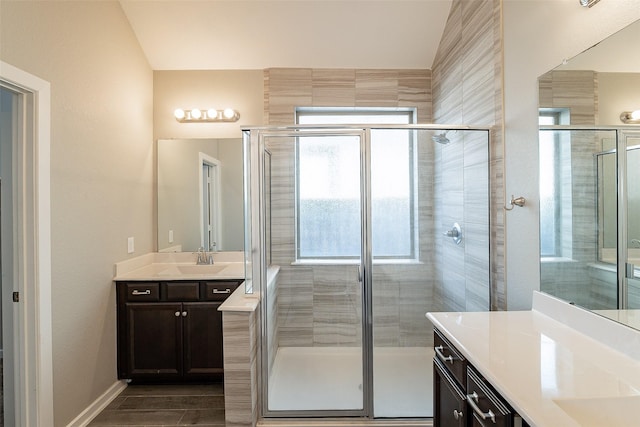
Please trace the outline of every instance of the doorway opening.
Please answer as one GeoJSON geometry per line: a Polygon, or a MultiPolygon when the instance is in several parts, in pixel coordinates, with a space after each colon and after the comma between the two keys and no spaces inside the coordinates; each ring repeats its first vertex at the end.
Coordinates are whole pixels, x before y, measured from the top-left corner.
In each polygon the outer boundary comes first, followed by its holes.
{"type": "Polygon", "coordinates": [[[9,425],[26,425],[53,426],[51,298],[50,192],[50,84],[45,81],[0,60],[0,84],[5,102],[2,117],[2,129],[11,128],[2,141],[2,221],[2,338],[4,374],[4,424],[9,425]]]}

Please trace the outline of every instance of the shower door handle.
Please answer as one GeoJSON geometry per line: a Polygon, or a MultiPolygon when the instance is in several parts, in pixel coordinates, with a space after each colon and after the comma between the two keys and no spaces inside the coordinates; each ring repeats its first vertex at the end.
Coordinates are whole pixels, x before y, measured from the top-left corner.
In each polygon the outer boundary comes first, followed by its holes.
{"type": "Polygon", "coordinates": [[[635,273],[635,265],[630,263],[625,263],[625,277],[629,279],[634,279],[636,278],[635,273]]]}
{"type": "Polygon", "coordinates": [[[358,281],[361,285],[363,281],[363,272],[362,265],[359,265],[358,268],[358,281]]]}

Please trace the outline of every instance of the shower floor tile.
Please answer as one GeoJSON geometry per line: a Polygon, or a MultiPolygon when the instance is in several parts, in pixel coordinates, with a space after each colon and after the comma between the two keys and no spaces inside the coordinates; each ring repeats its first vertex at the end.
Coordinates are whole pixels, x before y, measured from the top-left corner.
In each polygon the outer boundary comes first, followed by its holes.
{"type": "MultiPolygon", "coordinates": [[[[278,349],[270,377],[269,390],[269,410],[324,410],[363,409],[361,348],[319,347],[283,347],[278,349]]],[[[374,351],[374,417],[431,417],[433,413],[432,402],[432,367],[433,349],[421,347],[395,348],[391,347],[376,347],[374,351]]]]}

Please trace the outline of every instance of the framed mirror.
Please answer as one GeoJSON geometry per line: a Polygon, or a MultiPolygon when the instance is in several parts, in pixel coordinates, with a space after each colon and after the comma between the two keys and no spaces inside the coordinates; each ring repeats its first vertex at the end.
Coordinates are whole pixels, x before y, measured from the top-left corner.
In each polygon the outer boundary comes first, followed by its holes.
{"type": "Polygon", "coordinates": [[[214,251],[242,251],[244,246],[242,141],[238,139],[163,139],[157,141],[157,225],[158,252],[195,252],[201,247],[214,251]]]}

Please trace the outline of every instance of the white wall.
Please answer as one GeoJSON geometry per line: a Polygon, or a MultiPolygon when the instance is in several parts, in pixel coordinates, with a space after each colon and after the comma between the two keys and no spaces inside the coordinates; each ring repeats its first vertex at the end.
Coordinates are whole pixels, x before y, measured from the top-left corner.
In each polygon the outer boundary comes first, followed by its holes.
{"type": "Polygon", "coordinates": [[[115,287],[112,281],[114,263],[154,250],[153,213],[152,72],[122,11],[118,2],[0,1],[0,54],[2,60],[51,83],[51,192],[52,302],[54,425],[65,426],[116,381],[116,328],[115,287]],[[135,254],[127,255],[127,239],[130,235],[135,238],[135,254]]]}
{"type": "Polygon", "coordinates": [[[640,18],[640,0],[623,0],[601,1],[592,8],[582,8],[576,0],[505,0],[503,5],[504,27],[504,62],[505,160],[506,194],[527,197],[527,206],[522,209],[517,208],[506,215],[506,264],[507,300],[509,309],[527,309],[531,307],[532,291],[539,288],[538,199],[537,88],[537,77],[560,64],[563,59],[572,57],[632,22],[640,18]]]}

